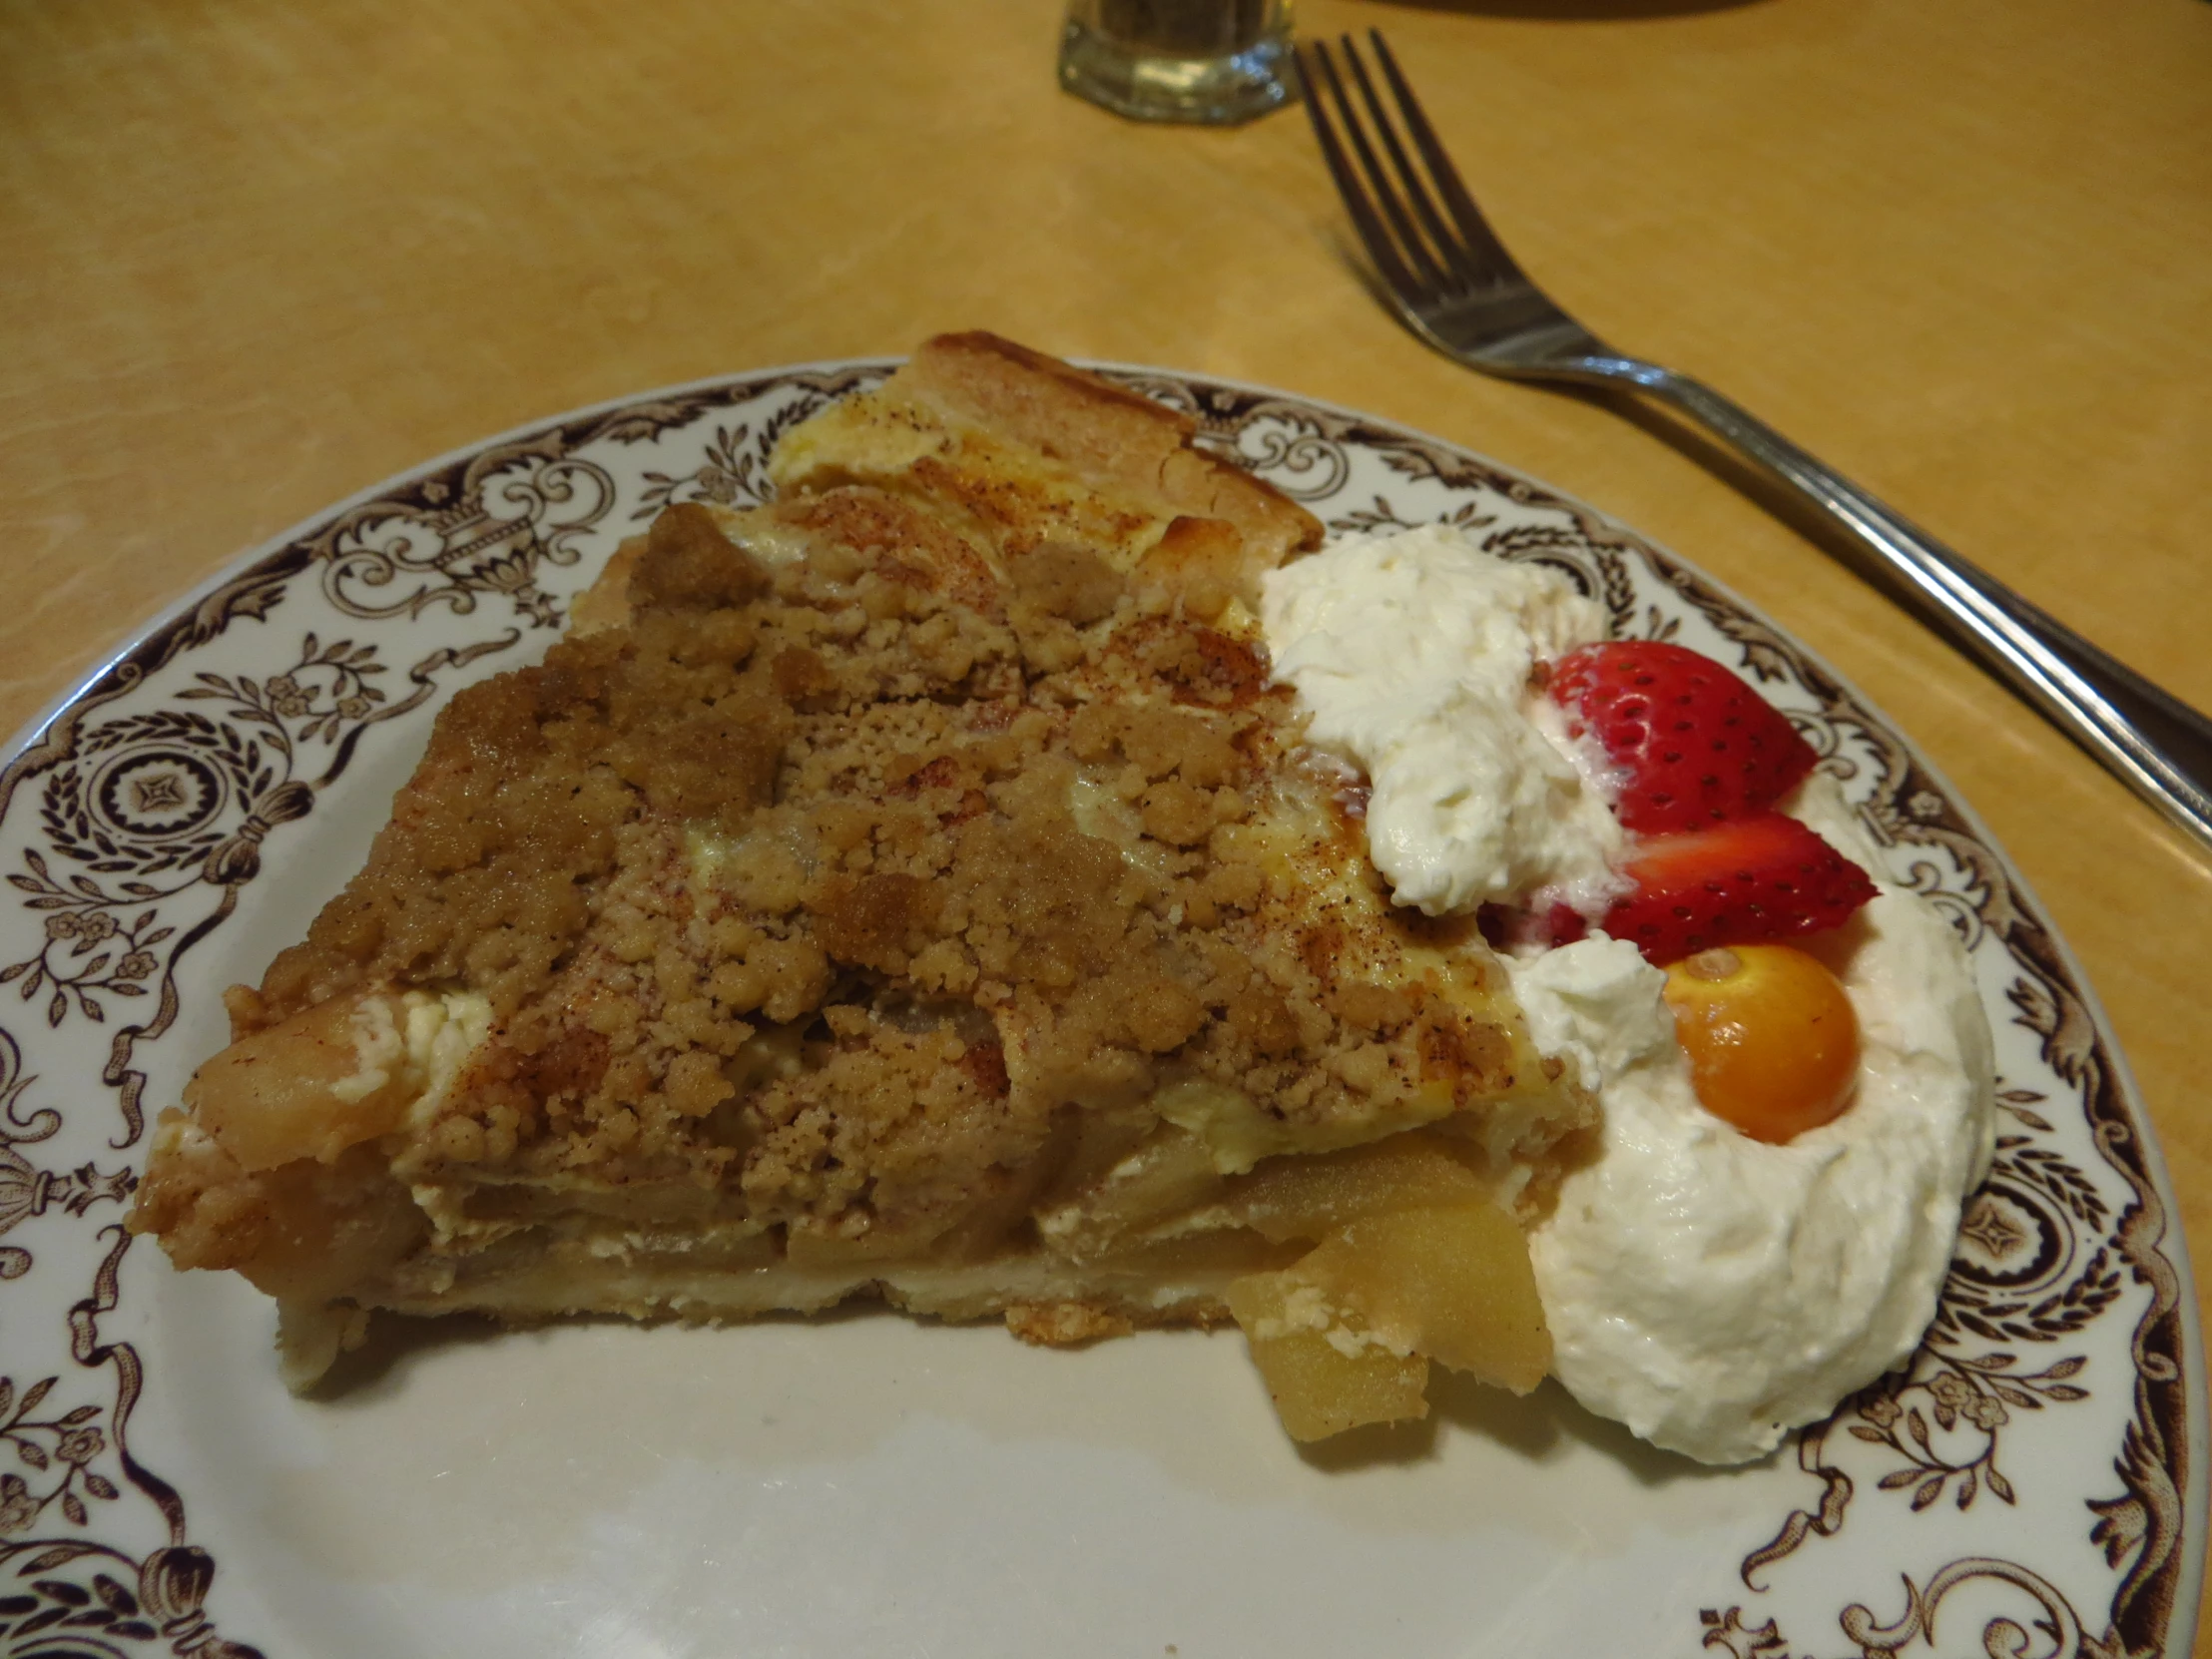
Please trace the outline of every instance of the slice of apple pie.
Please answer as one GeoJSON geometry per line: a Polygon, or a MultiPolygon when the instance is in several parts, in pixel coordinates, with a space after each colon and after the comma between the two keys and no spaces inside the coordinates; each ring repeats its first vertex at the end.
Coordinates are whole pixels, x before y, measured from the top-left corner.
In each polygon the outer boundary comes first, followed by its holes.
{"type": "Polygon", "coordinates": [[[262,980],[228,993],[235,1037],[163,1116],[134,1221],[184,1267],[235,1268],[277,1301],[287,1377],[311,1382],[379,1310],[531,1320],[578,1312],[705,1320],[823,1309],[861,1293],[947,1320],[999,1316],[1025,1340],[1068,1345],[1147,1326],[1241,1322],[1296,1435],[1418,1413],[1429,1359],[1526,1389],[1549,1355],[1520,1230],[1594,1108],[1531,1047],[1504,974],[1471,925],[1394,909],[1366,856],[1358,778],[1306,749],[1247,607],[1259,573],[1320,540],[1309,514],[1194,443],[1191,422],[1138,396],[984,334],[932,339],[898,375],[792,430],[773,459],[777,503],[745,514],[679,504],[619,553],[546,660],[455,696],[363,868],[262,980]]]}

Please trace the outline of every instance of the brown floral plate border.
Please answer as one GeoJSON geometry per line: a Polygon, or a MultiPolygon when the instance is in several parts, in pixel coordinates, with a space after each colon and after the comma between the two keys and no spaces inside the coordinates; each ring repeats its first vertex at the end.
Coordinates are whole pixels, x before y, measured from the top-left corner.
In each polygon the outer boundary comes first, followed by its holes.
{"type": "MultiPolygon", "coordinates": [[[[194,1525],[202,1493],[170,1470],[194,1466],[148,1404],[194,1388],[193,1364],[151,1310],[167,1292],[166,1265],[121,1230],[149,1127],[215,1029],[209,940],[224,928],[274,946],[301,925],[299,887],[267,880],[271,860],[323,848],[325,891],[352,864],[380,808],[348,779],[402,776],[435,711],[460,685],[532,659],[615,544],[671,500],[761,501],[765,455],[788,425],[891,366],[873,361],[815,365],[715,380],[604,406],[487,442],[369,491],[249,557],[171,611],[6,751],[0,778],[0,1654],[56,1658],[282,1653],[242,1541],[194,1525]]],[[[1556,565],[1607,606],[1620,636],[1678,638],[1742,667],[1813,741],[1883,848],[1893,872],[1942,908],[1965,940],[1997,1033],[2001,1124],[1995,1168],[1970,1207],[1936,1324],[1913,1360],[1801,1435],[1753,1488],[1772,1509],[1747,1518],[1746,1548],[1670,1576],[1681,1618],[1650,1650],[1772,1659],[1979,1650],[2016,1659],[2141,1659],[2187,1652],[2199,1595],[2206,1515],[2204,1366],[2179,1230],[2147,1121],[2104,1021],[2040,908],[1964,807],[1897,731],[1821,661],[1693,568],[1597,513],[1493,462],[1370,417],[1275,392],[1151,369],[1110,371],[1198,419],[1207,442],[1273,480],[1342,531],[1449,519],[1501,556],[1556,565]]],[[[1136,1652],[1103,1629],[1058,1650],[1136,1652]]]]}

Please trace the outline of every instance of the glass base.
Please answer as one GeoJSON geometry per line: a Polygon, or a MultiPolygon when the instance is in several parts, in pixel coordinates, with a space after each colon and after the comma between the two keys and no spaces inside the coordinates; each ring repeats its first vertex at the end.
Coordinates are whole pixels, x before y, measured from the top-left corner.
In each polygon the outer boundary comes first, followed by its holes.
{"type": "Polygon", "coordinates": [[[1071,17],[1064,32],[1057,68],[1061,87],[1118,114],[1142,121],[1226,125],[1249,121],[1296,100],[1296,65],[1288,32],[1266,36],[1244,50],[1216,56],[1194,57],[1165,56],[1133,49],[1071,17]]]}

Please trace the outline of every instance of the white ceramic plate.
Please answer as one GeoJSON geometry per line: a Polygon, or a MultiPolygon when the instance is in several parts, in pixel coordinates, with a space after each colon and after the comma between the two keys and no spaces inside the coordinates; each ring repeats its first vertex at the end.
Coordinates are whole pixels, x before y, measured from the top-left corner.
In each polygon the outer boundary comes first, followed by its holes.
{"type": "Polygon", "coordinates": [[[759,500],[765,452],[788,424],[888,366],[853,362],[723,379],[589,411],[443,459],[315,519],[186,601],[10,752],[0,797],[0,1651],[13,1655],[594,1656],[1430,1656],[2178,1655],[2188,1649],[2204,1548],[2204,1372],[2186,1266],[2150,1130],[2107,1029],[2046,919],[1969,814],[1886,720],[1769,622],[1621,526],[1493,463],[1366,417],[1269,392],[1150,370],[1119,370],[1341,529],[1452,518],[1502,555],[1558,565],[1606,604],[1621,636],[1673,636],[1739,667],[1806,729],[1904,879],[1938,903],[1964,936],[1996,1034],[2002,1121],[1996,1168],[1970,1211],[1938,1321],[1913,1362],[1760,1466],[1716,1473],[1641,1446],[1548,1386],[1527,1400],[1446,1384],[1428,1425],[1303,1454],[1282,1436],[1236,1335],[1147,1335],[1072,1355],[874,1314],[706,1332],[584,1323],[518,1336],[455,1328],[387,1346],[364,1381],[328,1401],[293,1401],[275,1379],[271,1307],[233,1275],[182,1275],[120,1228],[152,1118],[226,1036],[219,989],[254,978],[358,864],[438,706],[460,686],[536,658],[612,547],[672,499],[759,500]]]}

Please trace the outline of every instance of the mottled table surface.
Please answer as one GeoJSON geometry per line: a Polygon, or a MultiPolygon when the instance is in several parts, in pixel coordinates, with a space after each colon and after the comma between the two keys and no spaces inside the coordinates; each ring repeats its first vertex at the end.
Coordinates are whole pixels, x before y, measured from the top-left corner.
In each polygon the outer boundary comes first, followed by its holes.
{"type": "MultiPolygon", "coordinates": [[[[617,7],[558,0],[366,0],[336,7],[250,0],[6,0],[0,6],[0,731],[24,724],[166,603],[253,543],[402,467],[530,418],[671,381],[782,361],[901,350],[930,331],[978,324],[1063,354],[1146,361],[1280,385],[1446,435],[1581,495],[1706,567],[1826,655],[1924,745],[2014,857],[2087,968],[2149,1102],[2192,1235],[2212,1240],[2212,1107],[2202,1080],[2212,864],[2041,721],[1663,430],[1581,398],[1474,378],[1424,350],[1346,272],[1341,222],[1300,117],[1225,133],[1135,128],[1055,92],[1051,0],[617,7]]],[[[1385,24],[1521,262],[1602,333],[1717,384],[2091,637],[2201,707],[2212,708],[2212,555],[2201,496],[2212,475],[2212,9],[2197,0],[1760,0],[1732,5],[1523,0],[1391,6],[1309,0],[1309,31],[1385,24]]]]}

